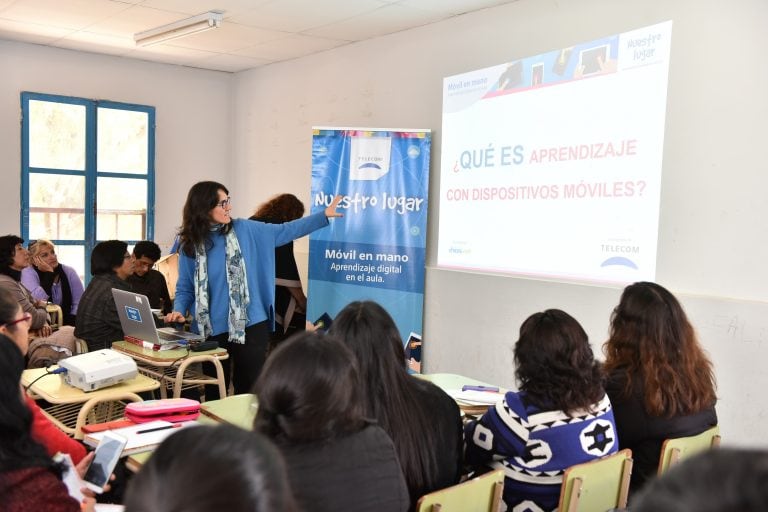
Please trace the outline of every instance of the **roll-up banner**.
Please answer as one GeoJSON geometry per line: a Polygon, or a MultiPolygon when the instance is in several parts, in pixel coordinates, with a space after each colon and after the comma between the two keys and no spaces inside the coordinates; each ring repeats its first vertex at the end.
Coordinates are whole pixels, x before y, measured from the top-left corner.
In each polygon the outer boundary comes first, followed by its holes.
{"type": "Polygon", "coordinates": [[[345,217],[333,219],[329,227],[310,234],[307,320],[314,321],[323,318],[332,320],[349,302],[371,300],[383,306],[396,322],[406,350],[406,356],[413,371],[420,371],[425,265],[429,168],[431,135],[430,130],[417,130],[314,127],[313,131],[311,209],[313,213],[326,208],[336,194],[344,197],[338,207],[345,217]]]}

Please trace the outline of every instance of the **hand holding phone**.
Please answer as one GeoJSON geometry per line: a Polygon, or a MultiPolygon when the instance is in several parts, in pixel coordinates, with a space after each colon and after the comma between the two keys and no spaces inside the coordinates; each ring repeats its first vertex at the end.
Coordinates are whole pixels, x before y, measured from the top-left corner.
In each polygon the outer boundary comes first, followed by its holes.
{"type": "Polygon", "coordinates": [[[106,431],[96,448],[94,458],[86,473],[83,478],[84,483],[88,489],[96,493],[101,494],[108,482],[127,442],[127,439],[110,431],[106,431]]]}

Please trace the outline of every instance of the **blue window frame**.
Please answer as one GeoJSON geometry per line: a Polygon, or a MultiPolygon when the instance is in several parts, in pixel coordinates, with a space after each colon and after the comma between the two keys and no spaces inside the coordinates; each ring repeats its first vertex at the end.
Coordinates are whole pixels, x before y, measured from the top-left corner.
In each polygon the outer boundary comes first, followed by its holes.
{"type": "Polygon", "coordinates": [[[26,241],[47,238],[56,244],[60,261],[76,268],[88,282],[90,278],[90,254],[97,242],[109,239],[120,239],[132,246],[141,239],[154,239],[155,171],[154,167],[155,107],[28,92],[21,92],[22,126],[21,235],[26,241]]]}

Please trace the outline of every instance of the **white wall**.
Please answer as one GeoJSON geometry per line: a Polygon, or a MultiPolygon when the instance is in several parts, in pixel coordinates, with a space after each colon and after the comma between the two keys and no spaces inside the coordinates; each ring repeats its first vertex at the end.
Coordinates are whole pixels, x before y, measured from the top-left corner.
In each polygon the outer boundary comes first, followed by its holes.
{"type": "MultiPolygon", "coordinates": [[[[680,295],[715,363],[719,382],[719,412],[726,442],[768,444],[761,432],[761,418],[768,413],[766,400],[752,400],[768,383],[762,361],[768,361],[768,267],[764,263],[768,242],[764,221],[768,218],[768,174],[762,157],[768,112],[768,68],[762,64],[764,48],[768,46],[768,4],[763,0],[520,0],[515,3],[458,17],[444,22],[235,75],[235,181],[238,197],[247,196],[252,207],[274,193],[289,190],[309,201],[311,125],[431,128],[434,134],[425,315],[425,368],[431,372],[454,372],[513,387],[514,383],[511,349],[522,321],[533,312],[555,306],[570,312],[584,324],[597,351],[607,335],[609,314],[621,291],[616,289],[445,271],[434,268],[437,231],[442,77],[672,19],[673,27],[659,238],[658,281],[680,295]]],[[[502,237],[499,219],[489,219],[489,225],[477,229],[497,229],[502,237]]]]}
{"type": "Polygon", "coordinates": [[[12,233],[19,234],[20,187],[20,92],[26,91],[149,105],[156,107],[156,193],[155,240],[165,247],[172,242],[175,229],[180,223],[181,211],[188,188],[195,182],[206,178],[229,183],[232,173],[232,74],[201,70],[0,40],[0,163],[0,176],[8,193],[0,206],[0,234],[12,233]]]}

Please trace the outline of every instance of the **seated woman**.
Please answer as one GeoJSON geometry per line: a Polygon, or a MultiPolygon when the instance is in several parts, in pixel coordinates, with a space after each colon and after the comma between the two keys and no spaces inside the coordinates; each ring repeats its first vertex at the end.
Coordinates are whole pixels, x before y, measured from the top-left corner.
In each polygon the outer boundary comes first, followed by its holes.
{"type": "Polygon", "coordinates": [[[365,416],[376,419],[393,440],[408,487],[412,505],[424,494],[459,483],[462,467],[462,428],[459,408],[454,400],[434,384],[407,374],[404,345],[397,327],[389,314],[376,302],[366,301],[349,303],[334,319],[329,332],[343,341],[353,352],[360,369],[361,388],[364,398],[365,416]]]}
{"type": "Polygon", "coordinates": [[[205,426],[183,429],[165,440],[130,483],[124,500],[125,512],[179,511],[192,512],[224,511],[231,512],[297,512],[287,481],[284,463],[277,449],[263,436],[229,425],[205,426]]]}
{"type": "Polygon", "coordinates": [[[20,282],[22,270],[30,265],[29,252],[22,246],[23,240],[15,235],[0,236],[0,289],[5,290],[11,294],[13,298],[26,314],[30,314],[31,344],[29,358],[29,367],[45,366],[55,362],[60,358],[73,355],[75,351],[75,340],[72,326],[64,326],[54,333],[48,321],[49,317],[46,307],[46,301],[33,298],[29,291],[20,282]],[[55,357],[38,358],[34,355],[38,350],[49,346],[57,347],[56,351],[51,352],[55,357]]]}
{"type": "MultiPolygon", "coordinates": [[[[293,286],[275,285],[275,294],[276,329],[272,339],[276,342],[284,339],[298,330],[304,330],[306,321],[306,312],[307,300],[300,282],[300,277],[293,251],[293,241],[275,248],[275,278],[294,282],[293,286]],[[291,299],[295,299],[296,309],[288,315],[291,299]]],[[[274,224],[279,224],[299,219],[304,215],[305,208],[302,202],[294,195],[285,193],[277,195],[264,204],[260,205],[250,220],[274,224]]]]}
{"type": "Polygon", "coordinates": [[[286,461],[291,487],[301,509],[317,512],[334,512],[342,510],[389,512],[408,510],[408,493],[392,441],[382,429],[365,418],[360,384],[353,355],[342,343],[332,337],[306,332],[298,334],[281,344],[268,358],[255,387],[259,403],[253,429],[272,439],[278,446],[286,461]]]}
{"type": "MultiPolygon", "coordinates": [[[[0,336],[0,430],[2,437],[0,444],[0,510],[7,512],[45,511],[50,512],[81,512],[81,504],[68,495],[68,491],[61,479],[62,468],[51,459],[43,446],[34,440],[30,432],[32,421],[32,414],[26,404],[20,384],[21,375],[24,368],[24,359],[18,348],[4,336],[0,336]]],[[[82,504],[84,510],[93,510],[95,501],[89,497],[82,504]]],[[[82,476],[86,464],[93,458],[88,456],[78,468],[82,476]]]]}
{"type": "Polygon", "coordinates": [[[603,388],[599,363],[594,358],[585,331],[575,319],[561,310],[552,309],[531,315],[520,327],[520,336],[515,345],[514,355],[520,391],[506,393],[504,399],[486,412],[479,421],[470,422],[465,429],[467,463],[477,468],[505,469],[505,480],[503,498],[508,510],[534,510],[551,511],[557,509],[563,474],[568,467],[616,452],[618,446],[610,402],[603,388]]]}
{"type": "Polygon", "coordinates": [[[38,300],[49,301],[61,306],[64,318],[62,325],[74,326],[79,301],[84,291],[83,284],[74,268],[59,263],[57,257],[54,244],[48,240],[40,239],[28,246],[32,264],[21,271],[21,282],[30,292],[33,297],[38,300]]]}
{"type": "Polygon", "coordinates": [[[123,340],[124,335],[112,293],[112,288],[131,291],[131,285],[125,280],[134,272],[134,258],[127,250],[127,243],[116,240],[108,240],[95,245],[91,255],[91,272],[93,276],[80,301],[76,322],[75,335],[85,340],[90,351],[110,348],[113,342],[123,340]]]}
{"type": "Polygon", "coordinates": [[[658,284],[647,282],[639,282],[626,287],[611,319],[610,336],[604,347],[606,358],[605,366],[608,376],[606,389],[612,401],[621,448],[631,448],[634,461],[630,491],[635,492],[650,478],[656,474],[663,442],[666,438],[681,437],[698,434],[717,424],[715,382],[712,364],[704,352],[679,302],[670,292],[658,284]]]}
{"type": "MultiPolygon", "coordinates": [[[[31,435],[34,440],[44,446],[49,456],[53,456],[58,452],[68,453],[76,465],[87,455],[84,446],[68,436],[54,425],[43,413],[37,404],[32,398],[25,396],[25,402],[32,415],[31,435]]],[[[0,289],[0,334],[15,344],[22,354],[26,356],[29,345],[28,333],[31,319],[28,313],[24,312],[8,291],[0,289]]]]}

